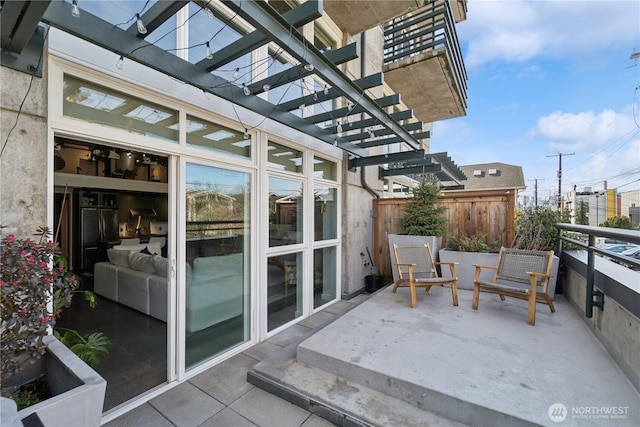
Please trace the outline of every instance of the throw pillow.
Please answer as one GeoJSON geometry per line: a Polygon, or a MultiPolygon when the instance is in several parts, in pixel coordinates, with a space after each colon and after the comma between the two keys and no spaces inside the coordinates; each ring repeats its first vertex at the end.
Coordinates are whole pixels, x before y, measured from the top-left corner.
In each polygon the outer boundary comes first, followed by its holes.
{"type": "Polygon", "coordinates": [[[129,260],[130,268],[140,271],[148,273],[154,273],[155,271],[152,262],[152,256],[145,254],[134,252],[129,252],[129,260]]]}
{"type": "Polygon", "coordinates": [[[153,264],[155,274],[165,277],[167,276],[168,268],[168,259],[160,256],[153,256],[152,259],[152,266],[153,264]]]}
{"type": "Polygon", "coordinates": [[[153,243],[149,242],[146,246],[151,255],[161,255],[162,253],[162,248],[160,244],[161,243],[153,243]]]}
{"type": "Polygon", "coordinates": [[[107,256],[110,262],[116,266],[129,267],[129,261],[128,256],[130,251],[118,250],[111,248],[107,250],[107,256]]]}

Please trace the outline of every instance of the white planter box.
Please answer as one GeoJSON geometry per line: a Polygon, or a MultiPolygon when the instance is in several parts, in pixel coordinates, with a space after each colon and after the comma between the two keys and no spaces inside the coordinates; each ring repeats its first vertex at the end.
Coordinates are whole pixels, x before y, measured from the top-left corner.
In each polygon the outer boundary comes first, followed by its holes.
{"type": "Polygon", "coordinates": [[[393,252],[393,244],[397,244],[399,246],[416,246],[428,244],[432,252],[435,261],[437,261],[439,251],[441,247],[442,237],[430,236],[418,236],[398,234],[388,234],[388,241],[393,278],[394,284],[398,279],[398,274],[395,262],[395,256],[393,252]]]}
{"type": "MultiPolygon", "coordinates": [[[[475,273],[475,265],[497,266],[498,253],[461,252],[444,249],[439,250],[439,257],[441,262],[457,262],[456,269],[456,275],[458,278],[457,288],[462,289],[473,290],[473,284],[475,273]]],[[[559,264],[559,258],[554,255],[552,270],[552,277],[549,283],[548,293],[551,299],[555,299],[555,291],[557,280],[557,275],[559,264]]],[[[493,278],[494,270],[485,269],[481,273],[481,280],[491,281],[493,278]]],[[[451,277],[449,269],[445,267],[442,270],[442,277],[451,277]]]]}
{"type": "Polygon", "coordinates": [[[106,381],[96,372],[56,338],[51,335],[44,338],[44,343],[48,346],[44,361],[49,386],[54,396],[51,398],[18,412],[18,416],[21,420],[35,412],[46,427],[57,427],[80,426],[91,427],[100,425],[106,389],[106,381]]]}

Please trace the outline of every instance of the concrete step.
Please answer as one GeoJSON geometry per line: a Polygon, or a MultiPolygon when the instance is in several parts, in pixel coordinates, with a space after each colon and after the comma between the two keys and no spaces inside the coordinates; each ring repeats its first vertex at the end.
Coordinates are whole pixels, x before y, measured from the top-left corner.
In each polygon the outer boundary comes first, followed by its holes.
{"type": "Polygon", "coordinates": [[[295,359],[296,347],[290,346],[254,366],[247,376],[247,381],[258,387],[332,422],[338,426],[394,426],[424,426],[461,427],[465,425],[421,409],[403,401],[324,371],[299,362],[295,359]]]}
{"type": "MultiPolygon", "coordinates": [[[[526,301],[508,299],[504,302],[492,295],[482,295],[479,310],[471,310],[472,291],[459,291],[459,307],[452,307],[449,289],[432,288],[429,293],[419,292],[417,309],[410,308],[408,292],[392,294],[387,288],[297,345],[293,373],[304,372],[312,378],[318,370],[332,376],[318,387],[308,378],[286,379],[313,398],[330,399],[332,393],[344,394],[347,402],[353,401],[347,412],[362,413],[379,404],[363,405],[359,390],[369,390],[397,400],[417,409],[463,424],[501,427],[541,425],[558,426],[556,414],[562,413],[564,426],[597,426],[601,425],[636,426],[640,415],[640,396],[566,300],[556,299],[556,314],[543,307],[539,307],[535,328],[526,323],[526,301]]],[[[390,421],[374,425],[415,425],[390,421]]],[[[283,369],[285,377],[290,373],[283,369]]]]}
{"type": "MultiPolygon", "coordinates": [[[[339,409],[349,408],[348,413],[357,413],[361,417],[371,422],[371,407],[375,408],[372,425],[381,426],[473,425],[499,427],[528,427],[537,424],[514,415],[457,398],[419,383],[385,374],[376,369],[370,369],[358,364],[358,360],[351,362],[334,357],[329,353],[315,351],[306,347],[303,342],[298,348],[296,361],[290,364],[286,373],[305,377],[291,380],[291,384],[301,387],[300,391],[307,394],[313,399],[332,399],[339,409]],[[367,402],[366,408],[358,406],[361,401],[367,402]]],[[[395,363],[392,359],[384,363],[395,363]]]]}

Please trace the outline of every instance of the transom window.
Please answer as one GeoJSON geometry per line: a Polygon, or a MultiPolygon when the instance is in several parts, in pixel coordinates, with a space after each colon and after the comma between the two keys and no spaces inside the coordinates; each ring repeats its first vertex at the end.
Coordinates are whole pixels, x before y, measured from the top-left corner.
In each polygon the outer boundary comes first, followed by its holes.
{"type": "Polygon", "coordinates": [[[88,122],[124,129],[130,132],[175,142],[178,140],[178,111],[96,84],[65,74],[63,82],[63,115],[88,122]]]}

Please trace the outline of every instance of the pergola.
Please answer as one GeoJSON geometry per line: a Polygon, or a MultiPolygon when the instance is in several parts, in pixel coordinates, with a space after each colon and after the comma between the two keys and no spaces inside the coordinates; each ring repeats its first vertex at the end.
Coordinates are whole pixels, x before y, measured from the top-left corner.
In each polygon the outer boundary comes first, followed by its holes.
{"type": "MultiPolygon", "coordinates": [[[[322,52],[307,40],[298,29],[323,15],[323,0],[308,1],[282,14],[264,1],[226,0],[220,2],[255,29],[221,48],[194,64],[147,41],[150,35],[190,1],[155,1],[138,17],[147,31],[142,33],[135,20],[128,28],[122,28],[80,8],[77,1],[15,1],[3,2],[1,18],[2,64],[32,74],[42,73],[39,63],[44,43],[44,23],[115,53],[123,58],[137,62],[190,85],[349,152],[349,168],[386,164],[394,166],[381,172],[381,176],[415,173],[419,170],[434,173],[442,180],[458,188],[466,177],[445,153],[426,155],[418,140],[430,137],[420,121],[400,123],[414,117],[411,109],[390,113],[385,108],[400,104],[400,93],[373,99],[366,91],[384,84],[384,75],[379,73],[352,80],[340,70],[339,65],[359,57],[359,44],[352,43],[341,48],[322,52]],[[289,55],[297,64],[283,71],[241,86],[211,72],[258,48],[267,44],[274,45],[289,55]],[[324,89],[303,93],[302,97],[275,104],[255,95],[313,74],[325,83],[324,89]],[[347,105],[323,113],[302,117],[293,113],[297,108],[342,98],[342,102],[332,105],[347,105]],[[402,142],[409,151],[370,156],[368,148],[402,142]],[[348,129],[345,133],[340,120],[348,120],[348,129]],[[75,18],[74,8],[80,10],[80,18],[75,18]],[[328,121],[333,121],[333,126],[320,126],[328,121]]],[[[195,1],[204,10],[208,9],[210,1],[195,1]]]]}

